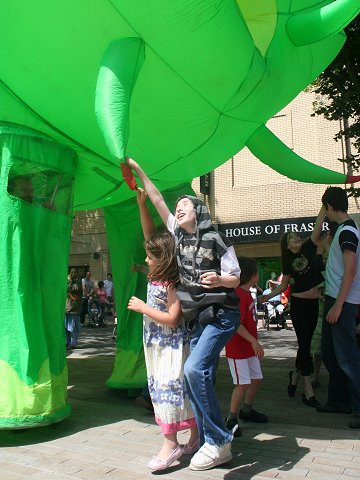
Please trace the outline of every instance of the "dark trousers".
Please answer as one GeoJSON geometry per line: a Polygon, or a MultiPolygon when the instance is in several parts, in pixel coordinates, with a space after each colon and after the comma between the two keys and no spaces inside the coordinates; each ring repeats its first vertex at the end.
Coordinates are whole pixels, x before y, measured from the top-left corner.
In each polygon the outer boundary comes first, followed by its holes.
{"type": "Polygon", "coordinates": [[[313,363],[311,353],[311,341],[317,324],[319,311],[319,303],[318,299],[306,299],[295,297],[291,297],[290,309],[290,313],[295,332],[297,337],[298,345],[298,349],[295,364],[297,370],[304,376],[309,376],[313,371],[313,363]]]}
{"type": "Polygon", "coordinates": [[[337,406],[351,406],[354,414],[360,415],[360,350],[356,338],[356,318],[358,305],[352,304],[345,302],[338,320],[335,324],[329,324],[326,320],[326,316],[330,309],[334,304],[336,299],[325,295],[325,301],[321,348],[321,353],[323,361],[329,373],[328,398],[328,403],[337,406]]]}

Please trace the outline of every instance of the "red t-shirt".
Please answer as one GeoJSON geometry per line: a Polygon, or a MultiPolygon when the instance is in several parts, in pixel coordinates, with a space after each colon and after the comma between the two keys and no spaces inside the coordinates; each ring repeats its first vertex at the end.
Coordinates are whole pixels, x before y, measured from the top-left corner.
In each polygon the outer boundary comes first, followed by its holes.
{"type": "MultiPolygon", "coordinates": [[[[257,338],[256,314],[254,301],[249,291],[245,290],[241,287],[237,287],[236,292],[240,300],[240,319],[241,323],[251,335],[257,338]]],[[[225,348],[227,358],[238,359],[246,359],[255,356],[255,353],[250,343],[237,333],[236,332],[226,345],[225,348]]]]}

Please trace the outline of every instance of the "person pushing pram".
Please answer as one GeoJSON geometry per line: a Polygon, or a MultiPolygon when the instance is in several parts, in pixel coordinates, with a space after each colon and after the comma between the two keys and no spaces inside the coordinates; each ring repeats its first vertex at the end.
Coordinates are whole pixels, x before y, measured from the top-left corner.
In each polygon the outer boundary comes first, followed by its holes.
{"type": "MultiPolygon", "coordinates": [[[[268,301],[264,303],[267,313],[267,328],[271,324],[276,324],[282,328],[286,328],[286,320],[284,315],[284,311],[286,306],[283,302],[281,298],[281,294],[280,294],[273,297],[268,301]]],[[[280,282],[273,280],[269,280],[269,288],[263,291],[263,295],[267,295],[278,286],[280,282]]]]}

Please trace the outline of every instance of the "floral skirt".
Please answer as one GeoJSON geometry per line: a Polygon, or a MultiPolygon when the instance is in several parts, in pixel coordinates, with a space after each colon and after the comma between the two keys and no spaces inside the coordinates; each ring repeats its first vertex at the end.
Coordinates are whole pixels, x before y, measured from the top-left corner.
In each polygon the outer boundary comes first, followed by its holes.
{"type": "Polygon", "coordinates": [[[175,329],[159,324],[151,319],[144,317],[144,348],[149,390],[154,409],[155,417],[164,434],[174,433],[178,431],[193,427],[196,425],[188,394],[186,390],[184,376],[184,364],[189,354],[189,335],[182,322],[175,329]]]}

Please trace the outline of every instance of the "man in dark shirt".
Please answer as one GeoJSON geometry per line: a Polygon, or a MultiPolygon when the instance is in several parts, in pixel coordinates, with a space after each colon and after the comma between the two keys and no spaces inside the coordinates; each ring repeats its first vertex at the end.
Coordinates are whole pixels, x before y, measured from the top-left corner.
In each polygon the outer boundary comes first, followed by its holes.
{"type": "Polygon", "coordinates": [[[353,417],[349,423],[350,428],[360,428],[360,351],[356,339],[356,318],[360,300],[360,230],[348,214],[348,200],[345,191],[339,187],[329,187],[321,198],[328,219],[339,224],[330,249],[326,267],[325,302],[322,335],[321,352],[323,361],[329,372],[328,400],[325,405],[317,407],[317,411],[332,413],[353,413],[353,417]]]}

